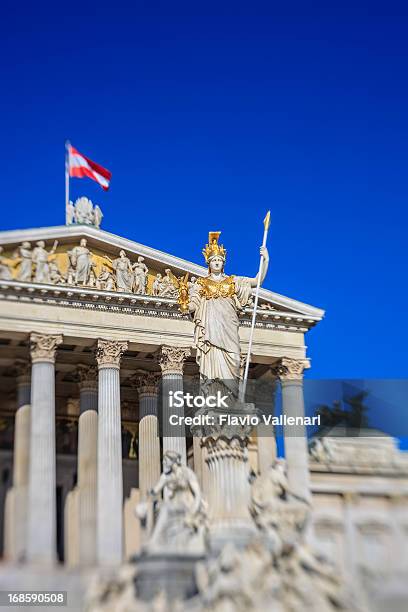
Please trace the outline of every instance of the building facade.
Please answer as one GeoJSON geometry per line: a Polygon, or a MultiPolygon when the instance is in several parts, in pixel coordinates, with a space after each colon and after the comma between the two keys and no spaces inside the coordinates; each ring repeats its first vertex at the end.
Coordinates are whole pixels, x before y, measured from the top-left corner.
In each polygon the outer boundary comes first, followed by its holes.
{"type": "MultiPolygon", "coordinates": [[[[161,438],[158,434],[158,393],[162,381],[175,390],[183,388],[183,380],[197,375],[191,318],[179,310],[178,280],[189,273],[189,284],[207,273],[203,267],[80,222],[74,225],[0,232],[0,278],[0,449],[2,470],[0,488],[2,565],[83,568],[118,565],[141,549],[143,534],[133,508],[159,480],[163,450],[175,449],[197,474],[204,496],[209,493],[206,458],[197,438],[161,438]]],[[[385,588],[403,593],[402,581],[395,583],[408,567],[408,463],[392,439],[364,440],[333,439],[309,456],[306,436],[285,438],[286,466],[290,485],[295,492],[312,500],[314,527],[311,537],[318,550],[337,561],[341,572],[361,576],[372,590],[376,588],[374,576],[383,571],[385,588]]],[[[304,414],[302,389],[303,371],[310,366],[304,335],[325,316],[322,310],[261,288],[250,370],[251,379],[275,380],[282,388],[283,410],[295,416],[304,414]]],[[[255,473],[262,474],[277,456],[274,435],[250,438],[249,459],[255,473]]],[[[247,347],[253,307],[251,303],[240,312],[240,337],[243,353],[247,347]]]]}

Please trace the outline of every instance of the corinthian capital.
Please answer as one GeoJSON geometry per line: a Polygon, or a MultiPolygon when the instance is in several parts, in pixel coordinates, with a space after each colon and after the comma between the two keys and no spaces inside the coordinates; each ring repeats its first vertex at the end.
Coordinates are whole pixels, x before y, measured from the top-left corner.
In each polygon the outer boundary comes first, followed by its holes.
{"type": "Polygon", "coordinates": [[[139,396],[144,395],[157,395],[158,391],[158,386],[161,374],[157,372],[142,371],[138,371],[131,377],[130,381],[133,388],[137,389],[139,396]]]}
{"type": "Polygon", "coordinates": [[[163,375],[170,374],[182,374],[185,359],[190,356],[191,352],[189,348],[182,348],[170,346],[162,346],[159,355],[158,362],[161,368],[163,375]]]}
{"type": "Polygon", "coordinates": [[[306,369],[310,366],[308,360],[299,360],[287,358],[282,358],[272,367],[272,371],[282,382],[296,380],[303,380],[303,375],[304,369],[306,369]]]}
{"type": "Polygon", "coordinates": [[[113,368],[119,368],[122,355],[128,348],[128,341],[118,341],[99,339],[98,342],[95,355],[99,368],[104,368],[108,367],[113,368]]]}
{"type": "Polygon", "coordinates": [[[98,374],[96,366],[88,366],[81,364],[77,368],[77,378],[80,390],[89,389],[96,390],[98,383],[98,374]]]}
{"type": "Polygon", "coordinates": [[[30,351],[32,363],[41,362],[46,362],[55,363],[55,358],[56,350],[59,344],[63,342],[63,335],[51,335],[32,333],[30,336],[30,351]]]}

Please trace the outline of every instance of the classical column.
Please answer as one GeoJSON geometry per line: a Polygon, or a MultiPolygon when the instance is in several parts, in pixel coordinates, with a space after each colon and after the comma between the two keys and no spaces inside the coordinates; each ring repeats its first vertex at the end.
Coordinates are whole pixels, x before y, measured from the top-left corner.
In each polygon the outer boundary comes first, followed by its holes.
{"type": "Polygon", "coordinates": [[[97,473],[98,477],[97,492],[97,556],[99,563],[106,565],[115,565],[121,563],[123,556],[123,485],[122,462],[121,433],[120,378],[119,368],[122,355],[128,349],[128,343],[124,341],[112,341],[99,339],[96,351],[96,358],[99,370],[98,381],[98,442],[97,473]]]}
{"type": "Polygon", "coordinates": [[[97,484],[97,447],[98,425],[98,397],[97,390],[98,378],[97,367],[80,365],[77,370],[79,381],[80,405],[80,414],[78,424],[78,479],[79,501],[79,563],[85,565],[93,565],[96,561],[96,506],[97,484]]]}
{"type": "Polygon", "coordinates": [[[172,436],[167,436],[163,435],[163,453],[169,450],[177,452],[181,455],[181,460],[183,465],[187,464],[185,429],[183,425],[169,425],[169,419],[170,415],[184,416],[184,407],[178,408],[174,407],[170,407],[170,396],[171,392],[183,391],[183,372],[184,362],[191,352],[189,348],[181,348],[170,346],[162,346],[159,356],[159,362],[162,372],[162,415],[163,433],[171,431],[172,436]]]}
{"type": "Polygon", "coordinates": [[[138,458],[139,468],[139,481],[140,499],[145,499],[148,491],[156,484],[160,476],[161,471],[160,458],[160,442],[158,430],[157,405],[158,397],[158,392],[159,374],[155,372],[138,372],[132,379],[133,386],[137,389],[139,396],[139,454],[138,458]]]}
{"type": "Polygon", "coordinates": [[[31,422],[28,509],[28,527],[27,560],[36,563],[53,564],[56,560],[56,467],[55,444],[55,357],[57,346],[63,342],[62,335],[49,335],[32,333],[30,337],[32,366],[31,387],[31,422]]]}
{"type": "Polygon", "coordinates": [[[16,562],[24,559],[26,551],[27,529],[27,501],[29,466],[30,422],[31,369],[30,364],[24,361],[18,361],[15,365],[17,389],[17,402],[14,429],[13,474],[13,484],[6,494],[4,527],[5,557],[16,562]]]}
{"type": "MultiPolygon", "coordinates": [[[[309,501],[311,497],[308,452],[308,445],[305,427],[302,423],[294,425],[284,425],[284,440],[288,482],[293,492],[309,501]]],[[[287,417],[304,417],[303,378],[303,370],[309,366],[308,360],[298,360],[286,358],[282,358],[272,370],[280,380],[282,389],[282,402],[283,414],[287,417]]]]}

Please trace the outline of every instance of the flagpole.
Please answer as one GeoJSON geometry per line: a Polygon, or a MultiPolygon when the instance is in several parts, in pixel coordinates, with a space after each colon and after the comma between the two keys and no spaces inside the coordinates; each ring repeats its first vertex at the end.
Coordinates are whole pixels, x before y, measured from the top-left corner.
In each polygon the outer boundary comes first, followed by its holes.
{"type": "MultiPolygon", "coordinates": [[[[264,262],[264,257],[262,253],[261,255],[259,269],[257,277],[257,283],[254,302],[251,326],[248,348],[243,379],[240,392],[240,399],[243,403],[245,398],[251,355],[256,317],[259,295],[259,293],[264,262]]],[[[270,211],[268,211],[263,222],[264,224],[264,230],[262,248],[266,247],[268,232],[270,224],[270,211]]]]}
{"type": "Polygon", "coordinates": [[[68,220],[69,198],[69,150],[70,142],[67,140],[65,143],[66,154],[65,155],[65,222],[68,226],[68,220]]]}

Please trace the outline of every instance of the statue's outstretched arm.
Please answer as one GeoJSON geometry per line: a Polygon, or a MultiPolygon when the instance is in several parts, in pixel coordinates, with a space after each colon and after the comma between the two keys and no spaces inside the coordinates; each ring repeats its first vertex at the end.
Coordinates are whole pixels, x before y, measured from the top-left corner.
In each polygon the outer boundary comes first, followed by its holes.
{"type": "Polygon", "coordinates": [[[49,253],[49,255],[53,255],[55,252],[57,248],[58,244],[58,240],[55,240],[52,248],[49,253]]]}
{"type": "MultiPolygon", "coordinates": [[[[261,272],[260,283],[261,286],[266,276],[269,264],[269,254],[267,248],[267,247],[260,246],[260,254],[263,255],[263,264],[261,272]]],[[[250,283],[252,287],[256,287],[258,283],[258,281],[259,271],[258,274],[252,279],[250,279],[250,283]]]]}

